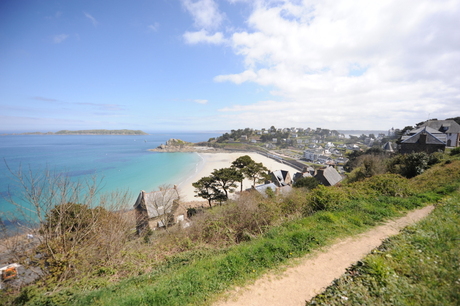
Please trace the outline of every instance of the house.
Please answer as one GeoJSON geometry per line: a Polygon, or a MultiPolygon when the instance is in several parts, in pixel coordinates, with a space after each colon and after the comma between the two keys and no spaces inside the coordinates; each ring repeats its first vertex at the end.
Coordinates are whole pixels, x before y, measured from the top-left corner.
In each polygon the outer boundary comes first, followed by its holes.
{"type": "Polygon", "coordinates": [[[280,187],[287,186],[292,184],[292,180],[290,175],[288,171],[284,170],[277,170],[273,172],[271,172],[269,173],[270,177],[270,180],[278,187],[280,187]]]}
{"type": "MultiPolygon", "coordinates": [[[[298,181],[298,180],[302,178],[313,177],[313,175],[308,171],[306,172],[298,172],[294,174],[293,181],[294,183],[298,181]]],[[[314,170],[313,171],[314,173],[314,170]]]]}
{"type": "Polygon", "coordinates": [[[159,227],[169,226],[170,224],[174,224],[174,214],[179,206],[180,197],[176,186],[173,188],[162,188],[158,191],[147,193],[142,190],[133,206],[135,211],[136,223],[136,230],[139,235],[146,230],[152,229],[159,227]]]}
{"type": "Polygon", "coordinates": [[[427,126],[423,126],[425,127],[420,127],[407,132],[407,134],[402,136],[400,141],[404,141],[424,130],[427,132],[428,132],[437,138],[445,143],[447,142],[447,135],[437,130],[427,126]]]}
{"type": "MultiPolygon", "coordinates": [[[[448,147],[456,147],[460,146],[460,125],[453,120],[440,120],[432,119],[434,120],[429,120],[421,124],[418,128],[428,127],[437,131],[444,134],[446,138],[445,142],[448,147]]],[[[444,140],[435,133],[429,132],[438,138],[444,140]]]]}
{"type": "Polygon", "coordinates": [[[326,163],[332,160],[331,158],[325,155],[320,155],[317,157],[317,161],[320,163],[326,163]]]}
{"type": "MultiPolygon", "coordinates": [[[[267,191],[268,187],[269,188],[274,192],[276,192],[277,188],[277,186],[273,183],[267,183],[269,184],[264,184],[255,186],[252,188],[261,194],[265,197],[267,197],[268,196],[267,191]]],[[[252,190],[253,189],[248,189],[248,191],[252,190]]]]}
{"type": "Polygon", "coordinates": [[[291,190],[292,192],[292,187],[288,185],[286,186],[279,187],[277,186],[273,183],[269,183],[261,185],[260,185],[253,187],[255,188],[247,189],[247,191],[254,190],[255,190],[261,194],[265,197],[268,197],[267,189],[271,189],[276,195],[283,194],[288,194],[291,190]]]}
{"type": "Polygon", "coordinates": [[[333,166],[329,166],[322,169],[318,169],[316,175],[314,176],[319,182],[325,186],[331,186],[335,185],[342,180],[342,177],[333,166]]]}
{"type": "Polygon", "coordinates": [[[399,146],[399,153],[403,154],[420,152],[424,152],[430,154],[435,152],[444,151],[446,146],[444,142],[429,132],[427,126],[417,133],[406,139],[401,142],[399,146]]]}
{"type": "Polygon", "coordinates": [[[390,142],[385,143],[382,147],[382,149],[386,152],[390,153],[394,153],[395,151],[393,147],[393,144],[390,142]]]}
{"type": "Polygon", "coordinates": [[[307,160],[316,161],[319,155],[319,154],[314,151],[308,150],[306,151],[304,151],[304,158],[307,160]]]}

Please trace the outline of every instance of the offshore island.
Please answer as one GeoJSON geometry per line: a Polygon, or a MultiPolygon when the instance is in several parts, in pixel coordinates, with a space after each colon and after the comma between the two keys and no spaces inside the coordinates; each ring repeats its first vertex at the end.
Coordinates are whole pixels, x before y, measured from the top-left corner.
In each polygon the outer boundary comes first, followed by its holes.
{"type": "Polygon", "coordinates": [[[18,133],[6,134],[2,134],[2,136],[11,135],[149,135],[141,130],[118,129],[118,130],[95,129],[91,129],[89,130],[77,130],[73,131],[67,130],[61,130],[57,132],[32,132],[18,133]]]}

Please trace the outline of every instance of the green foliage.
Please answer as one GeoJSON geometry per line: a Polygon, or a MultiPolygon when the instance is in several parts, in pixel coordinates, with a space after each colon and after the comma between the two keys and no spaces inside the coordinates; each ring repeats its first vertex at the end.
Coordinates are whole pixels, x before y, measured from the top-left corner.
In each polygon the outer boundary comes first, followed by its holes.
{"type": "Polygon", "coordinates": [[[387,196],[396,197],[394,196],[403,197],[408,196],[412,194],[409,181],[405,178],[397,174],[380,174],[372,177],[366,180],[362,183],[357,183],[349,186],[357,191],[361,189],[372,195],[377,196],[387,196]]]}
{"type": "Polygon", "coordinates": [[[196,188],[195,192],[198,193],[194,196],[197,197],[202,197],[202,198],[207,200],[210,207],[212,207],[212,201],[217,201],[222,200],[224,199],[224,195],[219,189],[216,180],[214,176],[207,176],[209,177],[204,177],[199,180],[196,182],[192,183],[192,186],[196,188]]]}
{"type": "Polygon", "coordinates": [[[253,134],[253,130],[249,128],[244,128],[246,129],[231,130],[231,132],[229,133],[224,133],[222,136],[218,137],[216,141],[219,143],[227,141],[231,138],[232,138],[235,140],[240,140],[242,135],[247,135],[245,136],[249,137],[253,134]]]}
{"type": "Polygon", "coordinates": [[[246,155],[238,157],[235,161],[232,162],[232,167],[238,168],[239,169],[243,169],[254,162],[250,156],[246,155]]]}
{"type": "MultiPolygon", "coordinates": [[[[438,164],[411,180],[393,174],[377,175],[359,182],[339,187],[328,187],[320,186],[309,192],[296,188],[292,194],[286,197],[276,196],[267,199],[255,193],[238,201],[230,201],[227,205],[217,207],[195,216],[192,226],[186,230],[162,234],[155,232],[155,238],[146,245],[141,238],[138,245],[145,249],[131,248],[136,241],[131,242],[120,252],[104,257],[97,248],[112,231],[100,233],[93,239],[87,239],[85,248],[76,251],[80,256],[70,265],[66,261],[61,267],[63,272],[76,263],[79,270],[87,266],[93,269],[92,281],[84,278],[72,279],[66,283],[88,289],[85,293],[72,289],[60,290],[44,295],[45,291],[54,291],[44,288],[36,293],[23,293],[29,304],[53,304],[55,300],[63,304],[133,304],[160,303],[164,305],[181,305],[210,303],[213,295],[223,291],[230,286],[239,285],[294,257],[299,257],[337,238],[361,232],[367,228],[389,218],[396,217],[404,211],[441,199],[444,194],[451,193],[460,182],[460,161],[454,160],[449,164],[438,164]],[[108,279],[118,279],[125,275],[136,276],[117,284],[108,284],[108,279]],[[116,265],[108,261],[117,256],[122,259],[122,264],[116,265]],[[304,218],[298,218],[299,210],[303,212],[304,218]],[[88,292],[98,287],[96,291],[88,292]]],[[[373,284],[385,283],[391,287],[392,270],[387,270],[376,260],[369,270],[378,278],[368,281],[373,284]]],[[[114,225],[118,223],[108,219],[107,223],[114,225]]],[[[419,245],[424,245],[426,240],[418,240],[419,245]]],[[[65,225],[65,229],[73,229],[72,225],[65,225]]]]}
{"type": "Polygon", "coordinates": [[[243,174],[235,168],[223,168],[219,169],[215,169],[212,173],[211,176],[214,178],[215,186],[219,188],[224,192],[225,196],[224,200],[228,199],[228,193],[234,192],[236,186],[235,182],[240,182],[243,178],[243,174]]]}
{"type": "Polygon", "coordinates": [[[348,176],[348,182],[353,182],[360,181],[378,174],[382,174],[386,172],[386,164],[387,158],[383,155],[377,155],[367,154],[358,157],[354,162],[354,170],[348,176]]]}
{"type": "Polygon", "coordinates": [[[398,155],[392,158],[389,163],[389,171],[393,173],[399,174],[407,178],[411,178],[421,174],[431,165],[435,164],[438,160],[436,156],[431,156],[424,152],[415,153],[400,155],[398,155]]]}
{"type": "Polygon", "coordinates": [[[74,232],[85,229],[92,225],[94,215],[100,215],[108,213],[104,208],[100,207],[93,209],[87,205],[71,203],[64,203],[66,204],[61,204],[55,207],[47,214],[45,222],[42,226],[42,231],[50,231],[61,234],[74,232]]]}
{"type": "Polygon", "coordinates": [[[274,199],[276,196],[274,189],[273,191],[272,188],[268,187],[267,187],[265,191],[265,193],[270,199],[274,199]]]}
{"type": "Polygon", "coordinates": [[[305,188],[309,190],[311,190],[317,187],[319,184],[318,180],[313,177],[303,177],[299,179],[294,183],[293,187],[298,188],[305,188]]]}
{"type": "Polygon", "coordinates": [[[310,194],[306,204],[307,211],[305,211],[305,215],[309,215],[309,208],[312,207],[314,211],[325,210],[336,210],[346,202],[348,197],[345,191],[341,188],[332,186],[330,187],[326,187],[323,185],[318,185],[310,194]]]}
{"type": "Polygon", "coordinates": [[[338,279],[322,293],[307,303],[307,305],[437,305],[458,305],[460,301],[460,286],[458,278],[460,251],[457,244],[460,237],[460,194],[458,190],[452,198],[448,198],[441,202],[432,214],[416,225],[405,229],[397,236],[387,239],[381,246],[355,265],[348,269],[342,277],[338,279]]]}
{"type": "Polygon", "coordinates": [[[375,174],[380,174],[385,172],[385,161],[387,158],[385,153],[382,149],[378,148],[371,148],[364,152],[360,151],[353,151],[347,155],[349,160],[344,166],[344,170],[348,172],[352,172],[355,168],[360,168],[360,174],[354,174],[358,178],[354,181],[360,180],[364,178],[369,177],[375,174]]]}
{"type": "Polygon", "coordinates": [[[451,156],[460,155],[460,147],[457,147],[453,148],[450,152],[450,154],[451,156]]]}

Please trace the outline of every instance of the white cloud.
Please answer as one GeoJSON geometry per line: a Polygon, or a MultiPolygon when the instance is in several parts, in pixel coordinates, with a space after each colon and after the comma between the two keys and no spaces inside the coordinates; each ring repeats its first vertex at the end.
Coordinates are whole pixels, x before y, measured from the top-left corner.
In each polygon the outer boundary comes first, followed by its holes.
{"type": "Polygon", "coordinates": [[[208,100],[202,99],[198,99],[194,100],[195,103],[202,104],[207,104],[208,102],[208,100]]]}
{"type": "Polygon", "coordinates": [[[69,35],[65,34],[61,34],[59,35],[55,35],[53,38],[53,42],[56,44],[58,44],[62,42],[67,39],[69,35]]]}
{"type": "Polygon", "coordinates": [[[148,25],[148,29],[151,31],[155,32],[158,31],[159,27],[160,26],[158,22],[156,22],[152,25],[148,25]]]}
{"type": "Polygon", "coordinates": [[[249,29],[233,33],[230,42],[235,53],[243,57],[246,67],[245,71],[214,77],[217,82],[229,81],[237,84],[251,82],[274,89],[271,93],[283,102],[260,102],[249,105],[236,105],[222,109],[229,120],[239,121],[252,118],[269,123],[284,121],[284,125],[290,126],[289,122],[307,123],[315,120],[323,126],[343,127],[347,124],[356,128],[358,119],[361,128],[374,128],[378,126],[413,124],[427,118],[428,114],[442,118],[454,115],[460,104],[460,70],[460,35],[459,29],[460,2],[453,0],[436,1],[432,0],[379,1],[355,0],[329,1],[262,1],[257,1],[247,22],[249,29]]]}
{"type": "Polygon", "coordinates": [[[196,0],[198,1],[190,0],[182,0],[182,3],[186,10],[191,14],[194,21],[194,25],[198,28],[207,29],[214,29],[220,26],[225,16],[220,12],[216,3],[214,0],[196,0]]]}
{"type": "Polygon", "coordinates": [[[220,32],[215,33],[212,35],[208,34],[206,30],[199,30],[201,31],[193,32],[187,32],[183,34],[184,39],[186,43],[191,44],[203,43],[216,44],[220,44],[225,42],[225,40],[222,33],[220,32]]]}
{"type": "Polygon", "coordinates": [[[89,13],[83,12],[86,17],[91,21],[94,26],[97,26],[98,25],[98,21],[91,15],[89,13]]]}

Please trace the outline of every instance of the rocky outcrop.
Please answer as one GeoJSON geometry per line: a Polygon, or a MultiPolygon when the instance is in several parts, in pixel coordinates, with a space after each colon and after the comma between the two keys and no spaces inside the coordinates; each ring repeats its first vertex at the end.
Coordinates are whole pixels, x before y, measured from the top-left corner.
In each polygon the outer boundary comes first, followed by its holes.
{"type": "Polygon", "coordinates": [[[202,146],[197,146],[193,143],[188,142],[178,139],[176,139],[172,138],[167,141],[166,144],[162,144],[156,148],[154,149],[149,149],[149,151],[158,152],[220,152],[225,150],[217,149],[212,147],[202,146]]]}

